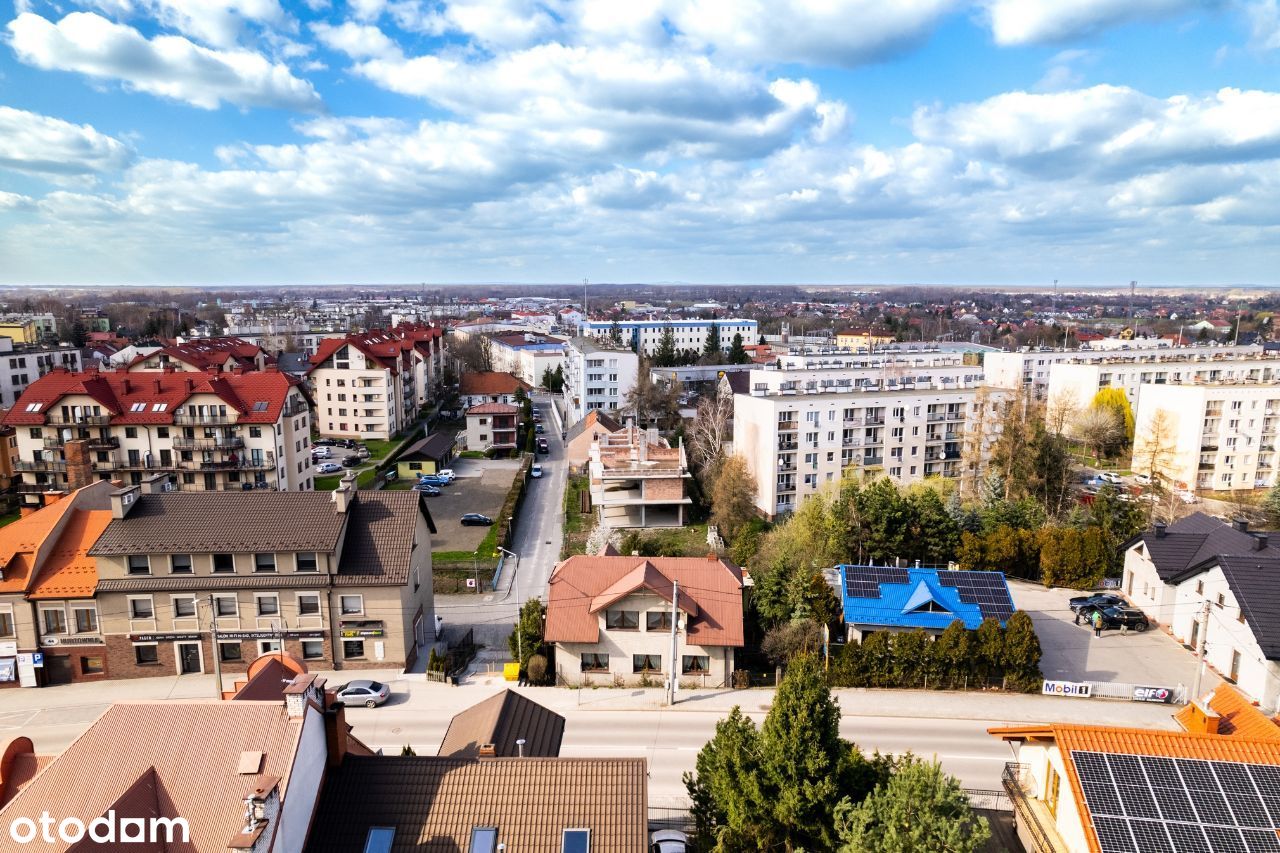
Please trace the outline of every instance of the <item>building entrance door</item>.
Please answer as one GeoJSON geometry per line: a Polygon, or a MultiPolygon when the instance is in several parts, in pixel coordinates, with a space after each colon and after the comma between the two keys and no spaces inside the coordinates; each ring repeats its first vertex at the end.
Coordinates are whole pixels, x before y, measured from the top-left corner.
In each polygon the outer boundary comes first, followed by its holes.
{"type": "Polygon", "coordinates": [[[197,674],[202,672],[199,647],[198,643],[177,643],[180,674],[197,674]]]}

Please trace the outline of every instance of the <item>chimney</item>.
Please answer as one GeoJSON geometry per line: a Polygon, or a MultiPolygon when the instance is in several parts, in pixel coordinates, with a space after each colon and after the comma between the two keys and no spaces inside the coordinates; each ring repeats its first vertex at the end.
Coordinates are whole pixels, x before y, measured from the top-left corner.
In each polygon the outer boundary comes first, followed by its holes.
{"type": "Polygon", "coordinates": [[[308,699],[311,695],[313,683],[317,677],[313,674],[306,673],[297,675],[283,691],[288,718],[300,718],[304,715],[308,699]]]}
{"type": "Polygon", "coordinates": [[[87,440],[83,439],[66,441],[64,448],[68,489],[73,491],[91,484],[94,480],[91,460],[87,440]]]}
{"type": "Polygon", "coordinates": [[[340,766],[347,751],[349,729],[345,719],[345,705],[335,702],[325,711],[324,715],[328,761],[328,766],[333,767],[340,766]]]}
{"type": "Polygon", "coordinates": [[[160,379],[156,378],[158,379],[153,379],[153,383],[154,393],[158,394],[161,393],[161,388],[162,384],[160,379]]]}
{"type": "Polygon", "coordinates": [[[478,754],[480,758],[489,758],[496,757],[496,749],[495,744],[491,743],[480,744],[478,754]]]}
{"type": "Polygon", "coordinates": [[[332,500],[338,513],[345,514],[356,497],[356,476],[353,472],[349,472],[343,476],[339,485],[332,494],[332,500]]]}
{"type": "Polygon", "coordinates": [[[164,486],[169,482],[169,474],[157,473],[143,479],[141,485],[143,494],[159,494],[165,491],[164,486]]]}
{"type": "Polygon", "coordinates": [[[1164,538],[1167,530],[1167,524],[1164,522],[1156,522],[1154,526],[1156,538],[1164,538]]]}
{"type": "Polygon", "coordinates": [[[1258,551],[1264,550],[1268,547],[1269,537],[1267,533],[1263,532],[1255,532],[1254,535],[1253,550],[1258,551]]]}
{"type": "Polygon", "coordinates": [[[66,493],[62,491],[52,490],[42,492],[42,506],[50,506],[56,503],[64,497],[66,493]]]}
{"type": "Polygon", "coordinates": [[[139,499],[141,492],[141,488],[138,484],[116,491],[110,494],[112,519],[124,519],[139,499]]]}
{"type": "Polygon", "coordinates": [[[123,394],[130,394],[132,391],[132,382],[127,378],[123,378],[121,385],[123,394]]]}
{"type": "Polygon", "coordinates": [[[1248,522],[1246,518],[1238,517],[1232,521],[1232,525],[1235,530],[1242,532],[1248,532],[1248,522]]]}
{"type": "Polygon", "coordinates": [[[1212,709],[1211,704],[1214,694],[1212,692],[1200,699],[1194,699],[1188,706],[1190,713],[1184,724],[1188,734],[1201,734],[1214,735],[1218,734],[1221,721],[1220,715],[1212,709]]]}

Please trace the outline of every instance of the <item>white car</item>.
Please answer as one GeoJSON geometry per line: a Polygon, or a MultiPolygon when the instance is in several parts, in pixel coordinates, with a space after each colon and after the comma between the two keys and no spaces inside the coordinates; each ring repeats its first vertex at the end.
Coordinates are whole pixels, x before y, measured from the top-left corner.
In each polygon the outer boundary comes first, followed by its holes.
{"type": "Polygon", "coordinates": [[[342,472],[342,467],[340,464],[332,462],[323,462],[316,467],[316,473],[323,474],[342,472]]]}
{"type": "Polygon", "coordinates": [[[452,469],[446,468],[437,472],[435,476],[443,479],[448,483],[452,483],[456,477],[455,473],[452,469]]]}
{"type": "Polygon", "coordinates": [[[332,457],[332,453],[329,447],[325,446],[320,446],[312,448],[312,455],[313,459],[327,459],[332,457]]]}
{"type": "Polygon", "coordinates": [[[1152,479],[1149,474],[1142,473],[1135,475],[1134,480],[1138,485],[1149,486],[1152,484],[1152,479]]]}
{"type": "Polygon", "coordinates": [[[543,475],[543,467],[539,464],[533,464],[530,470],[530,476],[533,478],[541,478],[543,475]]]}
{"type": "Polygon", "coordinates": [[[1119,485],[1122,481],[1118,474],[1111,472],[1102,472],[1097,475],[1099,479],[1107,483],[1114,485],[1119,485]]]}
{"type": "Polygon", "coordinates": [[[685,853],[688,849],[688,836],[679,830],[669,829],[654,831],[650,837],[650,847],[651,853],[685,853]]]}
{"type": "Polygon", "coordinates": [[[1187,504],[1194,504],[1199,502],[1200,498],[1192,492],[1179,490],[1181,491],[1176,492],[1178,498],[1183,502],[1187,504]]]}

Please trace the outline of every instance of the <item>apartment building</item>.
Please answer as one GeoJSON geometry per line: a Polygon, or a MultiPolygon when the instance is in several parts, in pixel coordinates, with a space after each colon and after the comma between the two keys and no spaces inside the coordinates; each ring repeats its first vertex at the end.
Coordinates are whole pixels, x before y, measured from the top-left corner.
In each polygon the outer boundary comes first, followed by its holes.
{"type": "Polygon", "coordinates": [[[263,489],[294,491],[312,489],[313,477],[309,450],[312,402],[299,382],[269,366],[262,371],[225,373],[213,368],[205,373],[166,371],[136,372],[98,370],[75,373],[58,368],[31,385],[2,421],[16,430],[17,458],[13,469],[23,480],[17,487],[27,505],[39,505],[43,491],[70,491],[99,479],[119,479],[128,484],[140,484],[145,477],[161,473],[164,487],[175,491],[209,491],[263,489]]]}
{"type": "Polygon", "coordinates": [[[419,493],[410,491],[357,491],[351,474],[334,493],[228,492],[203,496],[167,493],[135,486],[111,494],[111,521],[88,553],[96,560],[98,609],[110,677],[123,678],[222,671],[240,672],[259,655],[281,650],[319,669],[399,668],[410,665],[435,639],[430,537],[435,525],[419,493]]]}
{"type": "Polygon", "coordinates": [[[628,426],[616,431],[597,435],[589,449],[588,472],[593,505],[599,510],[602,521],[612,528],[680,527],[684,525],[686,508],[693,503],[685,494],[685,482],[691,477],[683,445],[672,446],[654,430],[628,426]]]}
{"type": "Polygon", "coordinates": [[[591,411],[615,412],[625,406],[626,398],[634,386],[638,376],[639,356],[629,348],[612,344],[606,339],[575,337],[569,341],[566,350],[563,390],[562,394],[566,425],[571,426],[581,420],[591,411]]]}
{"type": "Polygon", "coordinates": [[[1263,353],[1262,345],[1230,345],[1204,344],[1177,347],[1142,341],[1121,343],[1120,348],[1110,346],[1072,350],[1049,348],[1027,349],[1014,352],[986,352],[983,356],[984,369],[990,382],[1004,388],[1027,388],[1036,399],[1043,399],[1049,394],[1050,374],[1053,365],[1061,363],[1087,364],[1092,363],[1103,363],[1118,356],[1135,359],[1164,357],[1167,363],[1204,361],[1199,356],[1207,356],[1220,362],[1259,356],[1263,353]]]}
{"type": "MultiPolygon", "coordinates": [[[[802,500],[850,472],[888,477],[900,486],[939,476],[956,479],[972,487],[983,474],[1010,392],[984,386],[975,374],[945,382],[939,377],[907,387],[839,385],[849,376],[824,385],[829,379],[813,374],[814,387],[765,387],[734,395],[733,446],[757,481],[756,507],[769,519],[794,510],[802,500]]],[[[752,385],[768,371],[751,371],[752,385]]]]}
{"type": "Polygon", "coordinates": [[[518,431],[520,407],[504,403],[482,403],[466,410],[466,449],[479,452],[496,451],[508,452],[518,448],[518,431]]]}
{"type": "Polygon", "coordinates": [[[419,409],[435,397],[443,372],[443,340],[441,330],[435,327],[403,326],[384,331],[380,330],[325,339],[312,357],[308,378],[314,393],[318,431],[324,436],[387,440],[403,432],[416,418],[419,409]]]}
{"type": "Polygon", "coordinates": [[[74,371],[82,369],[82,354],[77,348],[68,346],[15,345],[14,338],[0,336],[0,407],[11,408],[29,385],[55,368],[63,368],[74,371]]]}
{"type": "Polygon", "coordinates": [[[494,371],[511,373],[529,385],[535,387],[542,386],[544,373],[548,370],[553,371],[563,366],[565,355],[565,339],[523,332],[523,334],[499,334],[491,337],[491,358],[494,371]]]}
{"type": "Polygon", "coordinates": [[[127,366],[130,371],[154,371],[172,367],[177,371],[198,372],[208,372],[212,367],[226,373],[238,368],[245,370],[261,370],[276,361],[257,344],[235,337],[199,338],[168,346],[140,355],[127,366]]]}
{"type": "Polygon", "coordinates": [[[1135,432],[1132,464],[1141,472],[1153,467],[1157,475],[1177,488],[1210,491],[1247,491],[1272,488],[1277,482],[1277,432],[1280,428],[1280,384],[1235,383],[1142,385],[1135,413],[1135,432]]]}
{"type": "Polygon", "coordinates": [[[676,350],[703,350],[712,324],[717,327],[722,351],[727,351],[731,346],[735,334],[740,334],[745,345],[755,344],[759,337],[757,320],[739,318],[714,320],[586,320],[581,323],[582,335],[588,337],[610,337],[616,325],[620,329],[623,343],[651,357],[656,351],[667,328],[673,332],[676,350]]]}

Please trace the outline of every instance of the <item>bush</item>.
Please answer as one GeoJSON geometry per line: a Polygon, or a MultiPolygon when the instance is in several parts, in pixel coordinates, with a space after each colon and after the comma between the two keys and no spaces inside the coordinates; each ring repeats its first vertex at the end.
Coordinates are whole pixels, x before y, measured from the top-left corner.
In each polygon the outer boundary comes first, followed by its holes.
{"type": "Polygon", "coordinates": [[[529,658],[526,671],[529,682],[535,684],[540,684],[544,683],[547,675],[548,667],[548,662],[546,657],[540,654],[535,654],[529,658]]]}

